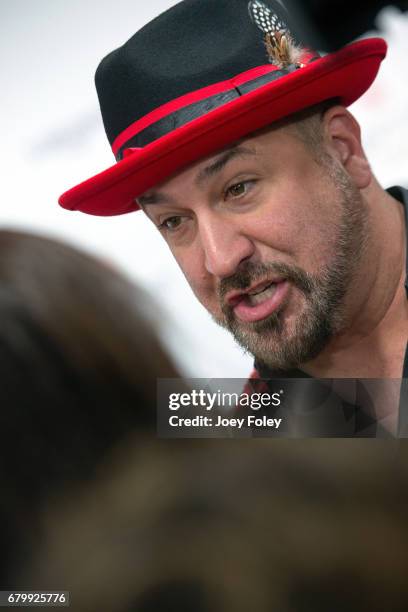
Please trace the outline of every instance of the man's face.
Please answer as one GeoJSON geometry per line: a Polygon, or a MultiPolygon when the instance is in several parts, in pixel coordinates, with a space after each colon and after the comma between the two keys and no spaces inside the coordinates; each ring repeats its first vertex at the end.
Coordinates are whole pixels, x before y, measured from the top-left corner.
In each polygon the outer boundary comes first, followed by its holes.
{"type": "Polygon", "coordinates": [[[299,366],[316,356],[345,322],[347,291],[358,263],[366,233],[366,212],[359,192],[340,165],[333,160],[318,162],[292,129],[280,128],[251,137],[226,150],[196,163],[145,194],[139,200],[146,213],[159,228],[197,297],[218,323],[229,329],[241,345],[270,367],[282,370],[299,366]]]}

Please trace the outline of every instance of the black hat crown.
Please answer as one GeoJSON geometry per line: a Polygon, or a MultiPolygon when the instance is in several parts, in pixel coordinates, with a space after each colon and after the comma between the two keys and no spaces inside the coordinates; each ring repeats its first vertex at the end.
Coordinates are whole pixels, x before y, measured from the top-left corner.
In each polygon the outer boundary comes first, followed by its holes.
{"type": "MultiPolygon", "coordinates": [[[[277,23],[289,23],[289,18],[279,2],[268,0],[267,5],[260,1],[250,2],[246,0],[184,0],[160,15],[140,30],[122,46],[104,58],[97,69],[95,78],[106,134],[111,145],[126,128],[160,106],[185,94],[228,79],[253,68],[267,64],[268,58],[261,22],[250,15],[249,4],[255,4],[255,11],[262,7],[276,15],[277,23]]],[[[143,145],[155,138],[150,133],[143,145]]]]}

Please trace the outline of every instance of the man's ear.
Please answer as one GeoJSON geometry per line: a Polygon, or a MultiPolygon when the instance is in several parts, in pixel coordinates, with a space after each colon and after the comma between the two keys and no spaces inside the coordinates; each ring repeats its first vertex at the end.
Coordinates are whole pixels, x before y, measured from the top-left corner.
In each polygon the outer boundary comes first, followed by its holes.
{"type": "Polygon", "coordinates": [[[326,144],[331,154],[336,157],[353,180],[359,189],[363,189],[368,186],[372,179],[372,172],[362,147],[360,127],[356,120],[347,109],[342,106],[335,106],[326,111],[323,121],[326,144]]]}

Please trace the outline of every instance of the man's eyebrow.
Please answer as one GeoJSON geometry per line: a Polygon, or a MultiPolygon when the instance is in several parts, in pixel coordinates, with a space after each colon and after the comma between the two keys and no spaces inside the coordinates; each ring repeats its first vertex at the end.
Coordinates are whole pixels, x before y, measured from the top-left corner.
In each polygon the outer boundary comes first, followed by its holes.
{"type": "MultiPolygon", "coordinates": [[[[201,169],[194,182],[199,186],[204,182],[219,172],[227,165],[229,161],[236,157],[256,156],[256,150],[241,145],[237,145],[221,154],[220,157],[209,165],[201,169]]],[[[175,203],[172,198],[159,192],[151,192],[153,193],[140,195],[136,199],[137,203],[142,207],[146,205],[157,204],[167,204],[171,205],[175,203]]]]}
{"type": "Polygon", "coordinates": [[[141,195],[136,198],[137,203],[142,207],[146,205],[155,204],[171,204],[173,203],[172,199],[164,194],[158,193],[154,193],[149,194],[141,195]]]}
{"type": "Polygon", "coordinates": [[[219,158],[209,165],[201,169],[194,182],[199,186],[204,182],[218,173],[222,171],[229,161],[236,157],[256,156],[256,150],[240,145],[238,145],[222,154],[219,158]]]}

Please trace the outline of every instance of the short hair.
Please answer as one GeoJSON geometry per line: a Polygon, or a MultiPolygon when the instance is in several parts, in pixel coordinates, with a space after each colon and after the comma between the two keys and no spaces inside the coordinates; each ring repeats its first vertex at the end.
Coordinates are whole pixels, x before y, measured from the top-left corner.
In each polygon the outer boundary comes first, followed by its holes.
{"type": "Polygon", "coordinates": [[[339,103],[337,99],[329,99],[300,111],[288,118],[288,125],[293,126],[297,134],[305,145],[314,153],[320,152],[322,148],[324,135],[323,128],[323,117],[328,110],[339,103]]]}
{"type": "Polygon", "coordinates": [[[331,98],[301,110],[282,118],[263,128],[254,132],[251,136],[255,136],[280,129],[287,129],[302,142],[317,161],[321,163],[327,160],[327,154],[324,149],[324,141],[323,118],[326,112],[331,108],[340,103],[339,98],[331,98]]]}

